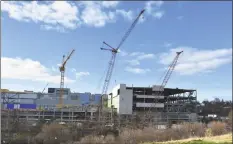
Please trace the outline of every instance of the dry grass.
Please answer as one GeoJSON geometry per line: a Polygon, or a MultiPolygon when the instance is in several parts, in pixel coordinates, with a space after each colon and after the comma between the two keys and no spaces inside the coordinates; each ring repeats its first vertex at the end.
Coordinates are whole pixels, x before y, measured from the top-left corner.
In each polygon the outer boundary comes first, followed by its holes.
{"type": "Polygon", "coordinates": [[[41,132],[34,137],[34,143],[37,144],[55,144],[67,141],[71,139],[72,139],[71,134],[70,134],[68,129],[65,126],[54,123],[53,123],[49,125],[44,125],[42,128],[41,132]]]}
{"type": "Polygon", "coordinates": [[[153,142],[143,143],[146,144],[183,144],[196,143],[194,142],[202,144],[209,143],[207,144],[212,143],[219,143],[219,144],[223,143],[227,144],[230,143],[228,144],[232,143],[232,133],[228,134],[227,134],[219,136],[206,137],[198,138],[192,138],[181,140],[171,141],[156,143],[158,142],[153,142]]]}
{"type": "MultiPolygon", "coordinates": [[[[122,130],[117,138],[111,135],[103,136],[91,135],[83,137],[80,141],[73,139],[74,130],[69,130],[65,127],[57,124],[53,124],[47,125],[43,127],[41,132],[35,138],[36,144],[42,143],[45,144],[50,144],[54,143],[55,144],[63,142],[65,144],[75,143],[76,144],[87,144],[85,143],[94,144],[100,143],[103,144],[109,144],[107,143],[116,144],[136,144],[148,142],[159,142],[172,141],[184,139],[195,140],[195,136],[199,141],[202,136],[201,140],[207,140],[208,137],[218,135],[226,134],[226,124],[219,122],[211,122],[211,127],[207,129],[204,124],[198,123],[184,123],[178,126],[178,127],[161,130],[159,130],[151,126],[143,129],[137,129],[127,128],[122,130]],[[58,137],[55,141],[54,137],[58,137]],[[71,142],[72,140],[77,142],[71,142]]],[[[78,135],[77,133],[74,135],[78,135]]]]}
{"type": "Polygon", "coordinates": [[[106,137],[102,136],[95,136],[89,135],[91,136],[87,136],[81,139],[81,141],[76,144],[112,144],[116,143],[115,137],[111,135],[107,135],[106,137]]]}
{"type": "Polygon", "coordinates": [[[145,128],[141,130],[140,129],[134,130],[136,129],[126,129],[121,132],[119,136],[120,143],[125,144],[134,144],[146,142],[151,141],[159,142],[163,141],[176,140],[183,139],[196,136],[197,137],[201,137],[205,135],[205,127],[203,124],[197,123],[192,123],[194,124],[188,123],[184,123],[177,128],[168,129],[164,130],[159,130],[152,127],[145,128]]]}
{"type": "Polygon", "coordinates": [[[211,132],[213,136],[220,135],[227,133],[226,126],[226,124],[222,122],[211,122],[210,125],[211,132]]]}

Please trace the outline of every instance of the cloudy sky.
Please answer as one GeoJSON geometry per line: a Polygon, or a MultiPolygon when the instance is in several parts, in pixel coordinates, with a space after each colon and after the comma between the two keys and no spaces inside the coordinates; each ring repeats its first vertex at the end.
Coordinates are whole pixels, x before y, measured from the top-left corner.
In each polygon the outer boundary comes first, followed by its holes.
{"type": "Polygon", "coordinates": [[[217,97],[225,99],[232,99],[232,2],[168,2],[156,1],[134,2],[119,2],[115,1],[107,2],[103,1],[99,2],[70,2],[61,1],[53,2],[1,2],[2,46],[1,72],[2,88],[6,88],[12,90],[27,90],[42,91],[46,84],[49,83],[49,87],[59,87],[60,77],[58,67],[62,60],[62,56],[68,54],[73,48],[76,51],[67,64],[65,75],[65,87],[71,88],[71,91],[101,93],[103,83],[111,53],[107,51],[101,51],[102,44],[103,40],[115,47],[116,47],[124,34],[140,11],[144,8],[147,10],[129,37],[120,49],[120,52],[117,56],[116,63],[109,90],[119,83],[123,83],[136,86],[150,86],[154,84],[160,84],[163,78],[164,73],[175,56],[175,52],[182,50],[184,51],[167,86],[173,88],[178,88],[197,89],[199,100],[210,99],[217,97]]]}

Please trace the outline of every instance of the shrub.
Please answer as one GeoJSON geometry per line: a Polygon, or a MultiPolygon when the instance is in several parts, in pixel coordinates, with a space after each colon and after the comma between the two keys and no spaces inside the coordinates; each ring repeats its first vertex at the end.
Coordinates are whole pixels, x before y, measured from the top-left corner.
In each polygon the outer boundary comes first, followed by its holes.
{"type": "Polygon", "coordinates": [[[197,137],[201,137],[205,136],[205,125],[201,123],[183,123],[181,127],[182,133],[185,134],[186,134],[186,138],[191,137],[195,137],[193,136],[197,137]]]}
{"type": "Polygon", "coordinates": [[[29,143],[32,141],[30,136],[24,135],[20,135],[14,139],[9,143],[12,144],[19,144],[26,143],[24,144],[29,143]]]}
{"type": "Polygon", "coordinates": [[[228,131],[232,131],[232,110],[231,110],[228,115],[227,125],[228,127],[228,131]]]}
{"type": "Polygon", "coordinates": [[[211,122],[210,124],[210,128],[213,135],[213,136],[225,134],[226,132],[226,124],[222,122],[211,122]]]}
{"type": "Polygon", "coordinates": [[[209,128],[207,128],[205,132],[205,136],[207,137],[211,137],[212,135],[212,130],[209,128]]]}
{"type": "Polygon", "coordinates": [[[44,125],[41,132],[35,136],[35,142],[36,144],[40,143],[47,144],[55,144],[68,141],[68,140],[72,139],[72,138],[68,130],[65,126],[53,123],[49,125],[44,125]]]}
{"type": "Polygon", "coordinates": [[[176,140],[183,139],[195,136],[199,137],[204,136],[205,136],[205,127],[203,124],[199,123],[184,123],[180,125],[178,126],[180,127],[166,129],[164,130],[159,130],[155,128],[151,127],[148,127],[141,130],[137,129],[138,130],[129,129],[125,129],[121,132],[119,137],[120,139],[120,143],[125,144],[132,144],[144,142],[148,142],[152,141],[159,142],[172,140],[176,140]]]}

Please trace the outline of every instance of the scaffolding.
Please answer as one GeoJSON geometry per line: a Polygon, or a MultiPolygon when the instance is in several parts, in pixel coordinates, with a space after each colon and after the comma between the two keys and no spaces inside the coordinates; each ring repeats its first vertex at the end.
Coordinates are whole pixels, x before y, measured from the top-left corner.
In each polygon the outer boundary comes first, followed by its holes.
{"type": "Polygon", "coordinates": [[[164,88],[164,89],[161,94],[161,98],[160,99],[158,95],[157,97],[157,102],[164,105],[164,107],[158,107],[160,108],[154,107],[155,108],[141,107],[136,107],[136,103],[138,102],[147,103],[153,103],[153,102],[152,98],[146,98],[147,95],[148,96],[153,96],[156,92],[155,90],[154,92],[152,87],[134,87],[132,84],[132,87],[127,87],[127,89],[132,89],[133,91],[133,114],[138,115],[141,117],[146,125],[153,123],[156,125],[160,124],[169,123],[177,123],[186,121],[187,122],[191,122],[196,121],[195,115],[197,112],[197,105],[196,107],[197,99],[197,91],[195,90],[180,89],[176,88],[175,89],[169,88],[164,88]],[[149,108],[151,112],[149,116],[144,116],[147,112],[149,108]],[[144,95],[145,97],[143,98],[139,98],[135,97],[138,95],[144,95]]]}

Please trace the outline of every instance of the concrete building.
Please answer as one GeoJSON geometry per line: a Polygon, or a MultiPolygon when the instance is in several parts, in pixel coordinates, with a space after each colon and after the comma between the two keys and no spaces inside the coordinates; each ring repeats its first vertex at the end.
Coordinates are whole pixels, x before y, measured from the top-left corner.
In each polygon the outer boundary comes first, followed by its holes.
{"type": "MultiPolygon", "coordinates": [[[[101,94],[92,94],[87,92],[85,93],[71,93],[69,88],[64,89],[63,103],[65,107],[61,109],[55,107],[59,104],[60,88],[48,88],[48,93],[36,93],[31,91],[23,92],[6,91],[1,91],[1,98],[2,112],[9,113],[12,117],[22,120],[20,121],[34,122],[40,119],[51,120],[61,121],[66,122],[76,122],[86,120],[96,120],[97,118],[96,113],[101,100],[101,94]]],[[[9,120],[5,117],[5,121],[9,120]]]]}
{"type": "Polygon", "coordinates": [[[196,121],[196,107],[195,103],[197,100],[197,94],[196,90],[179,89],[177,88],[174,89],[170,88],[161,88],[160,86],[144,87],[126,86],[126,84],[120,84],[113,88],[112,92],[108,96],[108,107],[111,108],[111,106],[116,109],[117,113],[121,115],[125,115],[140,114],[140,113],[145,114],[149,110],[156,114],[160,114],[160,116],[166,112],[168,119],[180,119],[187,120],[196,121]]]}
{"type": "MultiPolygon", "coordinates": [[[[56,105],[59,104],[60,89],[58,88],[48,88],[48,93],[43,93],[27,92],[16,92],[8,91],[2,92],[1,97],[2,97],[1,102],[4,106],[6,109],[8,104],[9,108],[15,108],[13,109],[19,108],[23,105],[25,109],[26,107],[24,106],[29,105],[28,109],[32,108],[33,110],[36,106],[36,109],[52,109],[56,108],[56,105]]],[[[92,94],[88,92],[84,93],[71,93],[69,88],[65,88],[64,90],[63,101],[64,106],[76,106],[95,105],[99,105],[101,99],[101,95],[99,94],[92,94]]]]}

